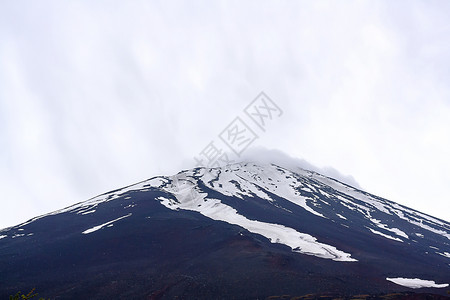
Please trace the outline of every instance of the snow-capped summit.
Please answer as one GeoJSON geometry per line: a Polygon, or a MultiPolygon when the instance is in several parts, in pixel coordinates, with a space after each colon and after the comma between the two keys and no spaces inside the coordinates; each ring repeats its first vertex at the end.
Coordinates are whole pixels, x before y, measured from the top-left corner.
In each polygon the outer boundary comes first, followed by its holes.
{"type": "Polygon", "coordinates": [[[124,296],[127,292],[138,298],[155,295],[170,298],[182,292],[189,298],[227,298],[241,294],[243,298],[266,297],[278,294],[302,295],[312,293],[334,292],[340,295],[408,291],[418,288],[425,292],[444,293],[450,282],[450,227],[449,223],[363,191],[335,179],[298,167],[282,167],[276,164],[245,162],[216,168],[197,168],[180,172],[172,176],[158,176],[130,186],[110,192],[61,210],[38,217],[17,226],[0,231],[0,277],[4,279],[0,295],[9,293],[19,286],[33,285],[50,296],[73,297],[78,294],[93,299],[103,299],[105,289],[116,287],[124,296]],[[17,277],[24,268],[30,271],[18,281],[17,277]],[[91,287],[87,292],[85,286],[91,287]]]}

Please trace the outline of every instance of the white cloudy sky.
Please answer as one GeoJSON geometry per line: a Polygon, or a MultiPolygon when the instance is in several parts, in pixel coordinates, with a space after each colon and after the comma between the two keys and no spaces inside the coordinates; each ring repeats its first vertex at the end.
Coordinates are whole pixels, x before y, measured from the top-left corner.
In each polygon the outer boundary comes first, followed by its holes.
{"type": "Polygon", "coordinates": [[[302,158],[319,167],[331,166],[346,175],[351,175],[368,191],[450,221],[450,204],[448,190],[450,176],[450,2],[444,1],[101,1],[5,1],[0,1],[0,227],[14,225],[36,215],[60,208],[110,190],[160,174],[170,175],[189,165],[197,154],[225,128],[260,91],[264,91],[283,109],[284,114],[272,123],[253,145],[285,151],[290,156],[302,158]]]}

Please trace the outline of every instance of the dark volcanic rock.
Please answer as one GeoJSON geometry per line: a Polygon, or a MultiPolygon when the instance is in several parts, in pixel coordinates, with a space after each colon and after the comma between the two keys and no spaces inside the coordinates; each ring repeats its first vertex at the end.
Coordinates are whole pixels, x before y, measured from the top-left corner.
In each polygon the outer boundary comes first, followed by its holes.
{"type": "Polygon", "coordinates": [[[393,283],[385,278],[417,278],[443,284],[450,283],[450,224],[387,200],[366,193],[316,173],[298,169],[290,171],[273,165],[237,164],[222,168],[185,171],[170,177],[156,177],[132,186],[105,194],[73,206],[0,231],[0,298],[4,299],[18,291],[27,292],[33,288],[42,296],[52,299],[267,299],[444,299],[450,287],[433,287],[413,289],[393,283]]]}

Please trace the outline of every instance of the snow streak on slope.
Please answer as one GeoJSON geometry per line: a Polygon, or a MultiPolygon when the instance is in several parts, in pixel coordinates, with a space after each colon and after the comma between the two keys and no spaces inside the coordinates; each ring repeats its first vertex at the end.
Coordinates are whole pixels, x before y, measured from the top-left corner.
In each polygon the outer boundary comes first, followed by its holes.
{"type": "Polygon", "coordinates": [[[269,201],[274,201],[269,195],[269,193],[274,194],[291,202],[300,206],[307,211],[317,216],[325,218],[322,214],[313,209],[308,203],[310,200],[314,205],[314,199],[309,199],[303,196],[297,189],[299,182],[296,178],[279,172],[272,166],[265,166],[263,167],[252,164],[248,164],[244,167],[238,164],[226,167],[222,170],[218,169],[213,169],[203,175],[202,180],[206,185],[208,182],[213,189],[225,195],[240,197],[244,195],[249,196],[256,196],[269,201]]]}
{"type": "Polygon", "coordinates": [[[391,236],[369,228],[369,230],[375,234],[382,236],[389,239],[401,242],[403,242],[402,240],[391,236]]]}
{"type": "Polygon", "coordinates": [[[437,252],[438,254],[445,257],[450,258],[450,253],[446,252],[443,253],[437,252]]]}
{"type": "Polygon", "coordinates": [[[114,222],[115,222],[122,219],[126,218],[132,215],[131,212],[130,214],[123,216],[108,222],[101,224],[102,225],[95,226],[82,232],[84,234],[88,234],[96,231],[101,229],[105,227],[112,227],[114,222]]]}
{"type": "MultiPolygon", "coordinates": [[[[90,199],[56,211],[33,218],[28,221],[11,228],[20,228],[45,217],[59,214],[69,212],[78,214],[82,215],[86,215],[95,212],[95,209],[99,204],[117,199],[118,198],[130,191],[145,191],[149,190],[144,187],[149,186],[149,182],[151,185],[151,180],[150,180],[131,185],[126,187],[118,190],[103,194],[90,199]]],[[[1,231],[10,229],[9,227],[4,229],[0,230],[1,231]]]]}
{"type": "Polygon", "coordinates": [[[416,278],[412,279],[408,278],[386,278],[386,280],[393,282],[399,285],[415,289],[420,288],[430,287],[435,288],[444,288],[449,286],[449,284],[436,284],[436,282],[431,280],[424,280],[416,278]]]}
{"type": "MultiPolygon", "coordinates": [[[[375,209],[389,215],[394,215],[410,223],[426,230],[443,236],[450,240],[450,228],[449,224],[430,216],[408,208],[391,201],[380,198],[361,191],[328,177],[309,171],[300,169],[299,173],[308,176],[317,181],[332,188],[337,192],[343,194],[342,197],[338,197],[345,202],[351,201],[350,207],[355,210],[365,215],[370,218],[370,211],[375,210],[375,209]],[[363,205],[354,203],[355,201],[364,203],[363,205]]],[[[404,232],[402,233],[395,229],[384,228],[390,231],[394,231],[397,235],[408,238],[404,232]]],[[[379,223],[379,221],[373,220],[374,223],[379,223]]]]}
{"type": "Polygon", "coordinates": [[[318,242],[317,239],[310,235],[298,232],[291,228],[282,225],[250,220],[243,216],[237,213],[237,211],[231,207],[222,203],[217,199],[207,199],[206,194],[196,193],[196,197],[183,197],[183,195],[177,197],[177,201],[163,197],[158,198],[163,205],[173,210],[182,209],[196,211],[212,219],[217,220],[224,221],[228,223],[238,225],[254,233],[260,234],[266,237],[273,243],[280,243],[289,246],[294,251],[323,258],[332,259],[336,261],[356,261],[351,255],[335,248],[335,247],[318,242]]]}
{"type": "Polygon", "coordinates": [[[372,213],[382,213],[388,218],[397,217],[421,228],[450,239],[450,226],[446,223],[432,217],[399,205],[395,203],[366,193],[337,181],[314,172],[301,169],[297,169],[293,172],[274,165],[261,166],[250,163],[236,164],[219,169],[203,170],[200,177],[203,182],[215,190],[225,195],[238,197],[247,196],[256,196],[274,202],[269,194],[274,194],[280,197],[300,206],[307,211],[315,215],[325,218],[336,219],[335,217],[342,219],[343,215],[336,212],[330,215],[324,214],[320,209],[333,202],[338,203],[347,209],[361,214],[372,223],[374,229],[381,228],[386,235],[395,234],[397,238],[409,239],[408,234],[398,228],[391,227],[372,217],[372,213]]]}

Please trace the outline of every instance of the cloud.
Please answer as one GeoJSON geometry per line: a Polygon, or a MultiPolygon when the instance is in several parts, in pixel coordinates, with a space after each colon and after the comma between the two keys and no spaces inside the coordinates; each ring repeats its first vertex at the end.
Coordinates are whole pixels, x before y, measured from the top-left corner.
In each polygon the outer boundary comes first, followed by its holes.
{"type": "Polygon", "coordinates": [[[353,187],[360,188],[360,187],[356,180],[350,175],[343,175],[337,170],[331,167],[327,167],[321,168],[314,165],[303,159],[293,157],[278,149],[268,149],[261,147],[251,147],[244,152],[238,161],[245,162],[252,162],[264,164],[274,164],[285,168],[295,172],[299,168],[316,172],[329,177],[336,179],[353,187]]]}
{"type": "MultiPolygon", "coordinates": [[[[450,122],[449,81],[450,5],[439,2],[405,1],[350,2],[320,1],[199,1],[195,5],[181,1],[166,2],[128,1],[105,6],[102,2],[81,1],[66,3],[45,0],[38,3],[4,2],[0,4],[0,140],[0,188],[7,203],[0,210],[0,227],[10,225],[113,189],[156,175],[173,174],[194,162],[193,158],[231,122],[260,91],[266,92],[285,112],[266,132],[257,131],[259,138],[254,144],[269,149],[280,149],[292,157],[302,157],[333,178],[341,175],[322,167],[331,166],[344,174],[351,174],[370,192],[446,219],[450,210],[445,188],[450,179],[450,122]]],[[[344,175],[342,181],[353,182],[344,175]]]]}

